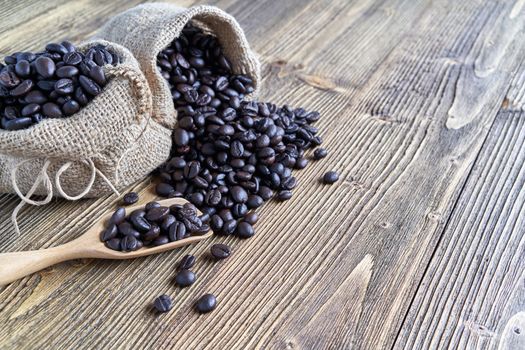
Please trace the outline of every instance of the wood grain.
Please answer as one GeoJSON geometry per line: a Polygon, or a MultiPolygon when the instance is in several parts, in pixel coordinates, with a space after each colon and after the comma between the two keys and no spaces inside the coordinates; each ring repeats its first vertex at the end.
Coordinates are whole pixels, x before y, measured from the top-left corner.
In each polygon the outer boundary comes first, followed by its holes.
{"type": "Polygon", "coordinates": [[[440,348],[516,349],[525,348],[525,288],[525,243],[524,239],[525,227],[524,215],[525,205],[525,119],[523,98],[515,98],[523,95],[523,65],[507,94],[509,98],[505,100],[471,172],[445,231],[439,247],[435,253],[412,304],[396,344],[396,348],[417,349],[440,348]]]}
{"type": "MultiPolygon", "coordinates": [[[[502,102],[518,106],[524,95],[517,87],[525,79],[521,62],[525,52],[522,1],[468,1],[394,0],[274,1],[221,0],[213,3],[236,16],[264,64],[262,99],[320,110],[323,116],[318,125],[331,155],[298,173],[300,185],[292,199],[284,204],[270,203],[262,208],[255,238],[244,241],[217,236],[213,241],[232,245],[233,257],[215,264],[207,257],[208,243],[128,262],[84,261],[63,264],[0,289],[0,349],[58,349],[140,349],[203,348],[372,349],[420,343],[413,339],[435,334],[435,342],[441,342],[440,332],[425,328],[433,314],[418,314],[419,308],[427,308],[429,271],[438,271],[441,249],[446,249],[452,223],[476,192],[473,165],[492,156],[482,143],[499,142],[518,143],[520,125],[497,128],[502,102]],[[182,291],[173,284],[175,262],[190,251],[198,257],[196,285],[182,291]],[[199,295],[210,292],[217,295],[219,306],[214,312],[200,317],[191,307],[199,295]],[[151,301],[164,292],[174,297],[174,311],[164,315],[152,314],[151,301]],[[325,171],[335,169],[341,173],[341,180],[332,186],[323,186],[318,179],[325,171]]],[[[21,14],[20,3],[5,2],[0,27],[0,52],[37,48],[47,41],[68,37],[79,40],[90,35],[111,15],[132,6],[135,2],[55,1],[27,2],[27,13],[21,14]]],[[[15,238],[8,217],[18,200],[5,194],[0,197],[0,252],[56,246],[77,236],[117,200],[111,197],[74,203],[57,200],[43,208],[27,208],[21,215],[23,237],[15,238]]],[[[519,313],[522,291],[517,283],[512,305],[496,321],[508,344],[519,344],[514,327],[523,321],[519,313]]],[[[522,231],[515,225],[503,231],[520,247],[522,231]]],[[[518,263],[506,281],[494,282],[493,292],[517,279],[518,263]]],[[[511,185],[509,205],[520,200],[521,187],[511,185]]],[[[436,275],[444,287],[458,280],[455,275],[436,275]]],[[[519,152],[510,146],[498,153],[503,158],[519,152]]],[[[511,212],[501,211],[501,219],[518,216],[518,206],[511,212]]],[[[458,265],[464,264],[465,255],[452,255],[458,265]]],[[[459,307],[467,307],[473,299],[463,298],[459,307]]],[[[149,180],[135,187],[144,193],[149,180]]],[[[461,271],[472,275],[476,272],[465,265],[461,271]]],[[[468,284],[455,291],[468,293],[468,284]]],[[[469,254],[482,254],[474,249],[469,254]]]]}

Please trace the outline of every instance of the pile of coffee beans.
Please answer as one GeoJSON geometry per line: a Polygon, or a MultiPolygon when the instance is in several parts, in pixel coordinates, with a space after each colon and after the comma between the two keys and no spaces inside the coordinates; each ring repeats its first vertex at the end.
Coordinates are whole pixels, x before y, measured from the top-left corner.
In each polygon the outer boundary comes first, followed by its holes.
{"type": "Polygon", "coordinates": [[[0,128],[7,130],[17,130],[27,128],[41,121],[45,118],[60,118],[69,116],[74,114],[101,92],[107,81],[102,67],[107,64],[116,65],[119,61],[118,56],[108,51],[104,46],[98,45],[89,49],[85,54],[78,51],[68,40],[61,43],[51,43],[46,46],[44,51],[35,53],[27,52],[17,52],[5,57],[5,64],[0,63],[0,128]]]}
{"type": "Polygon", "coordinates": [[[249,77],[233,73],[231,64],[223,54],[220,44],[216,38],[189,23],[175,41],[158,55],[158,66],[171,87],[172,97],[178,113],[178,125],[173,134],[173,147],[171,159],[159,169],[161,183],[156,188],[157,194],[163,197],[184,197],[210,217],[210,226],[215,233],[246,238],[254,235],[253,225],[257,220],[257,214],[251,212],[275,195],[282,201],[291,198],[293,189],[297,186],[297,180],[292,174],[292,169],[302,169],[309,163],[304,156],[305,150],[320,145],[322,141],[312,123],[319,119],[319,113],[307,111],[301,108],[279,107],[270,103],[246,101],[245,97],[253,91],[253,82],[249,77]]]}
{"type": "Polygon", "coordinates": [[[157,202],[150,202],[142,209],[135,210],[126,217],[126,209],[123,207],[118,208],[112,215],[100,237],[108,248],[125,252],[134,251],[146,246],[157,246],[189,237],[191,235],[198,235],[207,233],[210,229],[207,223],[203,223],[202,217],[199,217],[197,210],[194,205],[187,203],[183,205],[173,205],[169,207],[162,206],[157,202]]]}

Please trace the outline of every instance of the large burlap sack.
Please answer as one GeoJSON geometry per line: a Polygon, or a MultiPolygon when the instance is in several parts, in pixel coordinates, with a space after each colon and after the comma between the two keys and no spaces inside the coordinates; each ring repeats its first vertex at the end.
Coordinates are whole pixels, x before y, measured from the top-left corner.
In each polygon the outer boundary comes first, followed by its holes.
{"type": "Polygon", "coordinates": [[[184,8],[170,4],[160,3],[149,3],[134,7],[110,19],[95,36],[96,37],[120,44],[129,49],[139,62],[153,93],[153,104],[154,118],[162,124],[168,127],[173,127],[176,122],[176,113],[168,83],[161,75],[157,65],[157,55],[175,39],[179,36],[183,28],[190,20],[196,25],[217,37],[223,49],[224,55],[229,59],[236,74],[246,74],[254,80],[254,86],[257,92],[257,86],[260,80],[260,63],[254,52],[250,48],[244,33],[235,19],[230,15],[215,7],[206,5],[184,8]]]}
{"type": "Polygon", "coordinates": [[[171,131],[152,119],[152,99],[151,92],[137,61],[129,51],[120,45],[100,40],[95,40],[80,45],[79,50],[84,51],[97,44],[102,44],[120,57],[121,63],[115,66],[106,65],[103,68],[109,80],[103,91],[72,117],[53,119],[47,119],[27,129],[15,131],[0,130],[0,192],[17,193],[24,202],[39,205],[47,203],[54,196],[64,197],[72,200],[84,197],[97,197],[123,188],[143,178],[168,158],[171,146],[171,131]],[[43,201],[36,202],[30,199],[31,194],[46,195],[43,201]]]}

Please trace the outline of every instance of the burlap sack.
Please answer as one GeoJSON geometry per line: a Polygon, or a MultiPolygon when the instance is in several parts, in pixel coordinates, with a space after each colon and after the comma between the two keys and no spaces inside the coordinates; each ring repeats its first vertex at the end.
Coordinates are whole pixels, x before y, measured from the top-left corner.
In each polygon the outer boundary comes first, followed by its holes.
{"type": "Polygon", "coordinates": [[[226,57],[231,61],[233,69],[236,74],[246,74],[254,80],[256,92],[260,77],[260,63],[255,54],[250,48],[246,38],[237,21],[231,16],[218,8],[206,5],[185,8],[163,3],[149,3],[134,7],[114,17],[107,22],[96,35],[96,37],[120,44],[129,49],[139,62],[153,93],[153,102],[154,118],[162,124],[168,127],[173,127],[176,122],[176,113],[168,83],[161,75],[157,67],[157,55],[175,39],[179,36],[185,25],[191,20],[199,27],[217,36],[226,57]]]}
{"type": "Polygon", "coordinates": [[[95,40],[78,46],[81,51],[100,43],[105,45],[119,56],[122,62],[116,66],[105,66],[104,71],[110,80],[101,93],[71,118],[47,119],[27,129],[16,131],[0,130],[0,192],[16,193],[27,203],[39,205],[47,203],[54,196],[64,197],[72,200],[84,197],[97,197],[125,187],[143,178],[168,158],[171,146],[171,131],[151,119],[151,92],[138,63],[130,52],[120,45],[100,40],[95,40]],[[45,200],[36,202],[29,198],[31,193],[45,195],[45,200]]]}

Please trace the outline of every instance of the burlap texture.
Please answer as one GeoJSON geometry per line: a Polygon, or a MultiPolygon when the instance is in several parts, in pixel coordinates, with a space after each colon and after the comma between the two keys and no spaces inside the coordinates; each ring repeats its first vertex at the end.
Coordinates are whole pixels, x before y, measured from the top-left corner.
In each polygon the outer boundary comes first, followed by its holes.
{"type": "MultiPolygon", "coordinates": [[[[47,119],[27,129],[16,131],[0,130],[0,192],[14,193],[12,182],[13,169],[18,168],[16,172],[16,183],[23,194],[28,192],[41,172],[44,162],[49,161],[50,165],[46,174],[53,185],[53,196],[61,196],[57,190],[57,182],[67,196],[74,196],[85,191],[96,168],[96,178],[86,197],[97,197],[111,192],[111,188],[100,174],[106,177],[116,189],[121,189],[143,178],[168,158],[171,146],[171,131],[157,123],[151,117],[151,92],[137,61],[127,49],[117,44],[101,40],[94,40],[78,46],[81,52],[97,44],[105,45],[119,56],[122,62],[116,66],[105,66],[104,71],[110,80],[101,93],[74,115],[67,118],[47,119]],[[57,170],[69,164],[68,168],[57,178],[57,170]]],[[[47,195],[50,190],[41,185],[34,194],[47,195]]]]}
{"type": "Polygon", "coordinates": [[[164,3],[149,3],[134,7],[114,17],[107,22],[96,35],[96,37],[120,44],[129,49],[137,59],[149,83],[153,96],[154,119],[167,127],[173,127],[176,123],[176,113],[168,83],[161,75],[157,66],[157,55],[175,39],[179,36],[185,25],[191,20],[200,27],[216,36],[221,44],[225,56],[231,61],[234,72],[238,74],[246,74],[254,80],[256,91],[260,78],[260,63],[254,52],[250,48],[244,33],[235,19],[230,15],[215,7],[204,5],[186,8],[164,3]]]}

